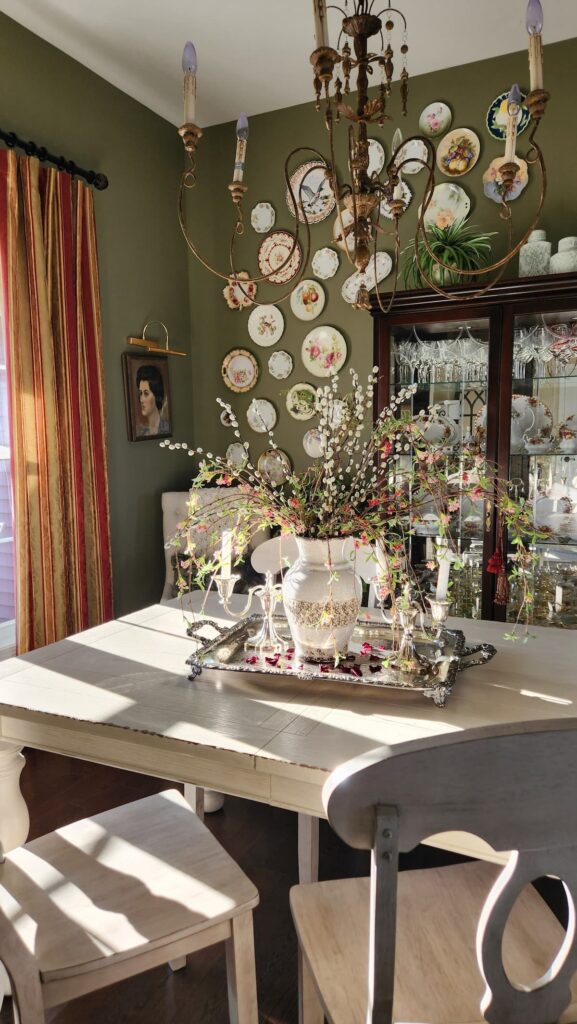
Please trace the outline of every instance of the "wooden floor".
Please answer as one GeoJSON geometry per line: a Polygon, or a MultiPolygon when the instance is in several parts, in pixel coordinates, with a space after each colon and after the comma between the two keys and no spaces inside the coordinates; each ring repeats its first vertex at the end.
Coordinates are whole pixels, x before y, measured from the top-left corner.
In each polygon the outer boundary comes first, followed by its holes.
{"type": "MultiPolygon", "coordinates": [[[[297,880],[297,815],[254,802],[227,797],[224,809],[207,817],[208,826],[254,882],[260,892],[261,902],[255,913],[255,935],[259,1004],[262,1024],[297,1024],[296,942],[288,904],[288,890],[297,880]]],[[[187,969],[173,974],[163,967],[48,1012],[48,1021],[65,1024],[229,1024],[223,947],[219,945],[189,957],[187,969]]],[[[29,751],[21,784],[31,812],[31,838],[75,820],[169,787],[167,782],[36,751],[29,751]]],[[[332,832],[326,822],[321,823],[321,878],[368,874],[368,855],[347,848],[332,832]]],[[[425,856],[430,863],[447,862],[447,855],[422,850],[410,856],[413,867],[425,856]]],[[[0,1024],[13,1024],[9,999],[0,1014],[0,1024]]]]}

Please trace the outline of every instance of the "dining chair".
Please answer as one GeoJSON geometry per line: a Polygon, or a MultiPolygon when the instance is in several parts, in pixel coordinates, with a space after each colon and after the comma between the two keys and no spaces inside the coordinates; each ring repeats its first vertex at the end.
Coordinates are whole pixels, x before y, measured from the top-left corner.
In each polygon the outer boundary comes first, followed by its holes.
{"type": "Polygon", "coordinates": [[[478,1024],[576,1024],[577,1012],[575,901],[577,894],[577,823],[575,785],[577,774],[577,721],[568,719],[484,728],[427,738],[379,749],[349,762],[331,774],[323,790],[324,807],[332,827],[349,846],[371,851],[371,876],[294,887],[289,898],[299,942],[300,1024],[375,1024],[410,1024],[478,1024]],[[468,831],[485,839],[497,850],[512,851],[504,868],[485,862],[470,862],[444,867],[398,872],[398,857],[432,834],[453,830],[468,831]],[[549,874],[563,880],[569,908],[567,933],[531,882],[549,874]]]}
{"type": "Polygon", "coordinates": [[[187,954],[220,942],[225,942],[230,1020],[232,1024],[258,1024],[252,913],[258,902],[258,891],[175,789],[73,823],[7,853],[0,865],[0,958],[9,974],[17,1024],[43,1024],[45,1010],[171,961],[178,963],[187,954]]]}

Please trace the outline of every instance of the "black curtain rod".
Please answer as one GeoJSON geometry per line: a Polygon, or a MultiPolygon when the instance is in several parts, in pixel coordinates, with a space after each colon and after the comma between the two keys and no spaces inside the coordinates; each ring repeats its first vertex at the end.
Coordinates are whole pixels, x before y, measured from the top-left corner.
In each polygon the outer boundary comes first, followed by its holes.
{"type": "Polygon", "coordinates": [[[53,164],[59,170],[83,179],[90,185],[99,190],[104,190],[109,186],[108,178],[103,174],[90,170],[86,170],[78,166],[74,161],[68,160],[62,156],[57,156],[48,152],[45,147],[40,147],[32,141],[21,140],[14,132],[6,132],[0,129],[0,138],[9,149],[18,148],[23,150],[27,156],[36,157],[42,162],[53,164]]]}

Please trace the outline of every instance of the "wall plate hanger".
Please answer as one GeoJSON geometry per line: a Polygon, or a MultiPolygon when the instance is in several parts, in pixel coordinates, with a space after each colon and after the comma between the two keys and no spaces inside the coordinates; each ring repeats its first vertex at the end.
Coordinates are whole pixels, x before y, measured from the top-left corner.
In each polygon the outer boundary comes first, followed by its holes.
{"type": "Polygon", "coordinates": [[[148,352],[155,353],[186,357],[188,353],[170,348],[169,345],[169,336],[167,327],[163,321],[150,321],[145,324],[141,337],[135,337],[127,336],[127,344],[146,348],[148,352]],[[151,324],[155,324],[159,325],[164,329],[166,342],[163,348],[158,342],[146,338],[146,332],[151,324]]]}

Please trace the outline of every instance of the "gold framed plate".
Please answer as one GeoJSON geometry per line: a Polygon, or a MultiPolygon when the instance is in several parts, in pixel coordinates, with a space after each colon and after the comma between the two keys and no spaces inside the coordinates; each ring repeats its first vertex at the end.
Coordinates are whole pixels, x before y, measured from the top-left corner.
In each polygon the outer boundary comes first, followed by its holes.
{"type": "Polygon", "coordinates": [[[259,365],[254,355],[246,349],[238,348],[229,352],[224,358],[221,369],[223,381],[230,390],[236,393],[242,393],[250,391],[256,385],[259,374],[259,365]]]}
{"type": "Polygon", "coordinates": [[[449,177],[460,177],[470,172],[476,164],[480,155],[480,141],[476,133],[467,128],[457,128],[450,132],[441,139],[437,149],[437,165],[440,171],[449,177]]]}

